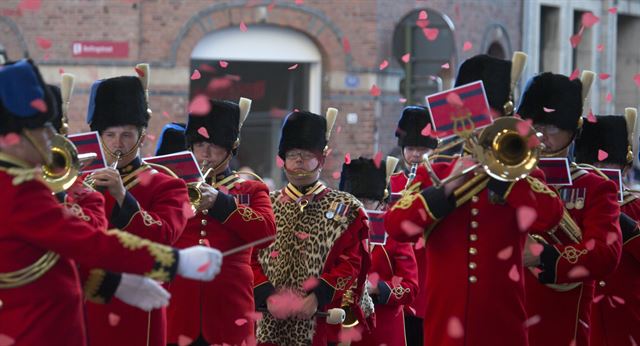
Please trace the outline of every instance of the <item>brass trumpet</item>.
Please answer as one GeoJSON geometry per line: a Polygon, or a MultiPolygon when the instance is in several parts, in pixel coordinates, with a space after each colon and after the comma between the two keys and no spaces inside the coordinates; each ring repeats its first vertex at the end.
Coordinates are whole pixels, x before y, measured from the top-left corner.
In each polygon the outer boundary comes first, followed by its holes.
{"type": "Polygon", "coordinates": [[[57,134],[52,141],[52,163],[42,166],[42,179],[55,194],[66,190],[73,185],[79,174],[81,168],[83,164],[93,161],[98,155],[94,153],[79,154],[74,144],[64,136],[57,134]]]}
{"type": "MultiPolygon", "coordinates": [[[[187,189],[190,202],[192,209],[194,213],[199,209],[202,199],[202,192],[200,187],[206,180],[213,170],[213,168],[209,168],[203,175],[203,180],[198,182],[192,183],[187,184],[187,189]]],[[[207,162],[205,160],[202,164],[202,167],[206,166],[207,162]]]]}
{"type": "MultiPolygon", "coordinates": [[[[103,189],[95,187],[95,180],[92,175],[90,175],[85,179],[84,183],[89,187],[100,191],[103,189]]],[[[119,150],[115,151],[116,159],[109,167],[113,169],[116,169],[119,162],[119,161],[123,155],[123,153],[119,150]]]]}

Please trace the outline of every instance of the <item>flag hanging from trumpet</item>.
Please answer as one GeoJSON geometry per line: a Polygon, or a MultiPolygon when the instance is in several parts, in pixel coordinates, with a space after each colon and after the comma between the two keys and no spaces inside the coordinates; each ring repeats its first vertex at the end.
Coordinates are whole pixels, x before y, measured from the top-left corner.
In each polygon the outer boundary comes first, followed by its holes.
{"type": "Polygon", "coordinates": [[[195,183],[205,180],[193,154],[189,150],[176,153],[152,157],[144,158],[143,162],[161,165],[169,169],[187,183],[195,183]]]}
{"type": "Polygon", "coordinates": [[[366,210],[367,215],[369,220],[369,243],[373,244],[386,245],[387,234],[384,226],[384,212],[377,210],[366,210]]]}
{"type": "Polygon", "coordinates": [[[538,167],[544,172],[547,184],[557,186],[568,186],[572,185],[572,179],[569,164],[568,158],[541,158],[538,163],[538,167]]]}
{"type": "Polygon", "coordinates": [[[475,130],[490,125],[493,121],[491,117],[485,90],[482,81],[477,81],[448,90],[427,96],[426,97],[426,102],[432,116],[434,131],[435,135],[440,139],[445,139],[457,135],[463,137],[467,137],[475,130]]]}
{"type": "Polygon", "coordinates": [[[97,131],[90,131],[92,132],[81,133],[69,135],[68,138],[76,147],[79,155],[95,153],[97,156],[94,160],[82,167],[81,173],[90,173],[97,170],[102,169],[107,167],[99,135],[97,131]]]}
{"type": "Polygon", "coordinates": [[[606,176],[608,179],[613,181],[618,189],[618,201],[623,203],[624,197],[624,186],[622,182],[622,175],[620,169],[598,168],[597,171],[593,169],[580,166],[580,167],[585,169],[593,173],[598,174],[598,171],[606,176]]]}

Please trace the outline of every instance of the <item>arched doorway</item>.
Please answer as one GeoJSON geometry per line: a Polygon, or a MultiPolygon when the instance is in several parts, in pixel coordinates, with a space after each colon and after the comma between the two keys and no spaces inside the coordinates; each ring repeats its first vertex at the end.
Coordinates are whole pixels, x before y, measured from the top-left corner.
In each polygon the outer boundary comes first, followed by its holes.
{"type": "Polygon", "coordinates": [[[261,176],[273,178],[276,186],[280,186],[281,172],[275,161],[279,137],[279,130],[284,116],[292,109],[307,109],[319,113],[321,106],[321,88],[322,60],[321,53],[312,40],[300,32],[286,28],[267,25],[252,25],[251,29],[243,32],[237,26],[211,32],[203,37],[196,45],[191,54],[191,68],[200,70],[201,78],[190,81],[190,97],[203,93],[212,98],[236,100],[240,97],[247,97],[253,100],[251,115],[244,124],[241,137],[242,142],[237,157],[236,167],[248,166],[261,176]]]}

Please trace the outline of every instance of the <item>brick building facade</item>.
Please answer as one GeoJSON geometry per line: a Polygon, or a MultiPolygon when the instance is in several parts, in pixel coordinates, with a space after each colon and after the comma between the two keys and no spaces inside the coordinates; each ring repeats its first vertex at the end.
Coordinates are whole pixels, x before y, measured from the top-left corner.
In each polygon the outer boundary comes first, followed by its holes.
{"type": "Polygon", "coordinates": [[[231,78],[220,65],[220,61],[227,62],[229,71],[237,64],[260,71],[278,71],[275,65],[258,65],[265,61],[285,64],[290,67],[270,76],[272,80],[258,85],[258,89],[245,85],[238,90],[258,90],[257,97],[269,96],[270,88],[285,88],[283,80],[289,81],[289,94],[280,105],[259,104],[258,115],[250,117],[243,142],[249,147],[240,153],[240,164],[261,161],[269,163],[256,167],[257,173],[279,180],[274,148],[282,112],[296,108],[306,108],[322,113],[329,106],[339,108],[340,114],[331,143],[332,152],[323,177],[333,185],[345,154],[371,156],[380,151],[386,154],[395,147],[394,129],[402,104],[399,84],[407,72],[421,71],[418,64],[431,66],[430,78],[440,88],[448,88],[460,62],[471,55],[489,52],[507,57],[521,47],[522,2],[518,0],[417,1],[413,0],[274,0],[203,1],[198,0],[5,0],[0,5],[0,42],[11,60],[29,55],[41,66],[48,83],[58,83],[61,69],[77,76],[76,89],[71,101],[71,132],[88,130],[84,121],[90,85],[95,79],[135,73],[132,66],[140,62],[150,62],[152,68],[150,106],[154,112],[149,131],[152,136],[143,148],[143,155],[151,155],[161,127],[169,121],[185,121],[190,95],[197,94],[199,80],[189,80],[196,67],[204,79],[231,78]],[[430,40],[425,37],[413,37],[412,48],[394,52],[394,30],[427,16],[423,25],[439,27],[440,37],[430,40]],[[94,58],[74,56],[73,43],[103,42],[126,44],[127,52],[121,57],[94,58]],[[223,43],[225,35],[258,35],[263,30],[261,44],[269,43],[272,37],[279,51],[255,50],[246,43],[235,52],[234,41],[223,43]],[[305,45],[316,47],[318,54],[302,55],[299,67],[293,51],[305,45]],[[452,47],[444,55],[440,48],[442,44],[452,47]],[[381,90],[378,97],[371,89],[374,84],[381,90]],[[408,64],[399,58],[410,52],[408,64]],[[279,42],[273,37],[281,33],[279,42]],[[245,138],[254,133],[256,138],[245,138]]]}

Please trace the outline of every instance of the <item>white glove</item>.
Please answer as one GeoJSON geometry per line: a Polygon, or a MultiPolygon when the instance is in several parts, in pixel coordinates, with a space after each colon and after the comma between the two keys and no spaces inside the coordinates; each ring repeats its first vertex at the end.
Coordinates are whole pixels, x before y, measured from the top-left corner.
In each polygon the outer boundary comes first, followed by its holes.
{"type": "Polygon", "coordinates": [[[179,251],[178,275],[190,279],[201,281],[211,281],[220,271],[222,263],[222,254],[219,250],[202,246],[193,246],[179,251]]]}
{"type": "Polygon", "coordinates": [[[170,294],[159,284],[155,281],[146,277],[132,274],[122,273],[122,277],[119,285],[116,290],[114,295],[119,299],[129,305],[137,307],[145,311],[149,311],[153,309],[161,308],[167,306],[169,302],[170,294]]]}

